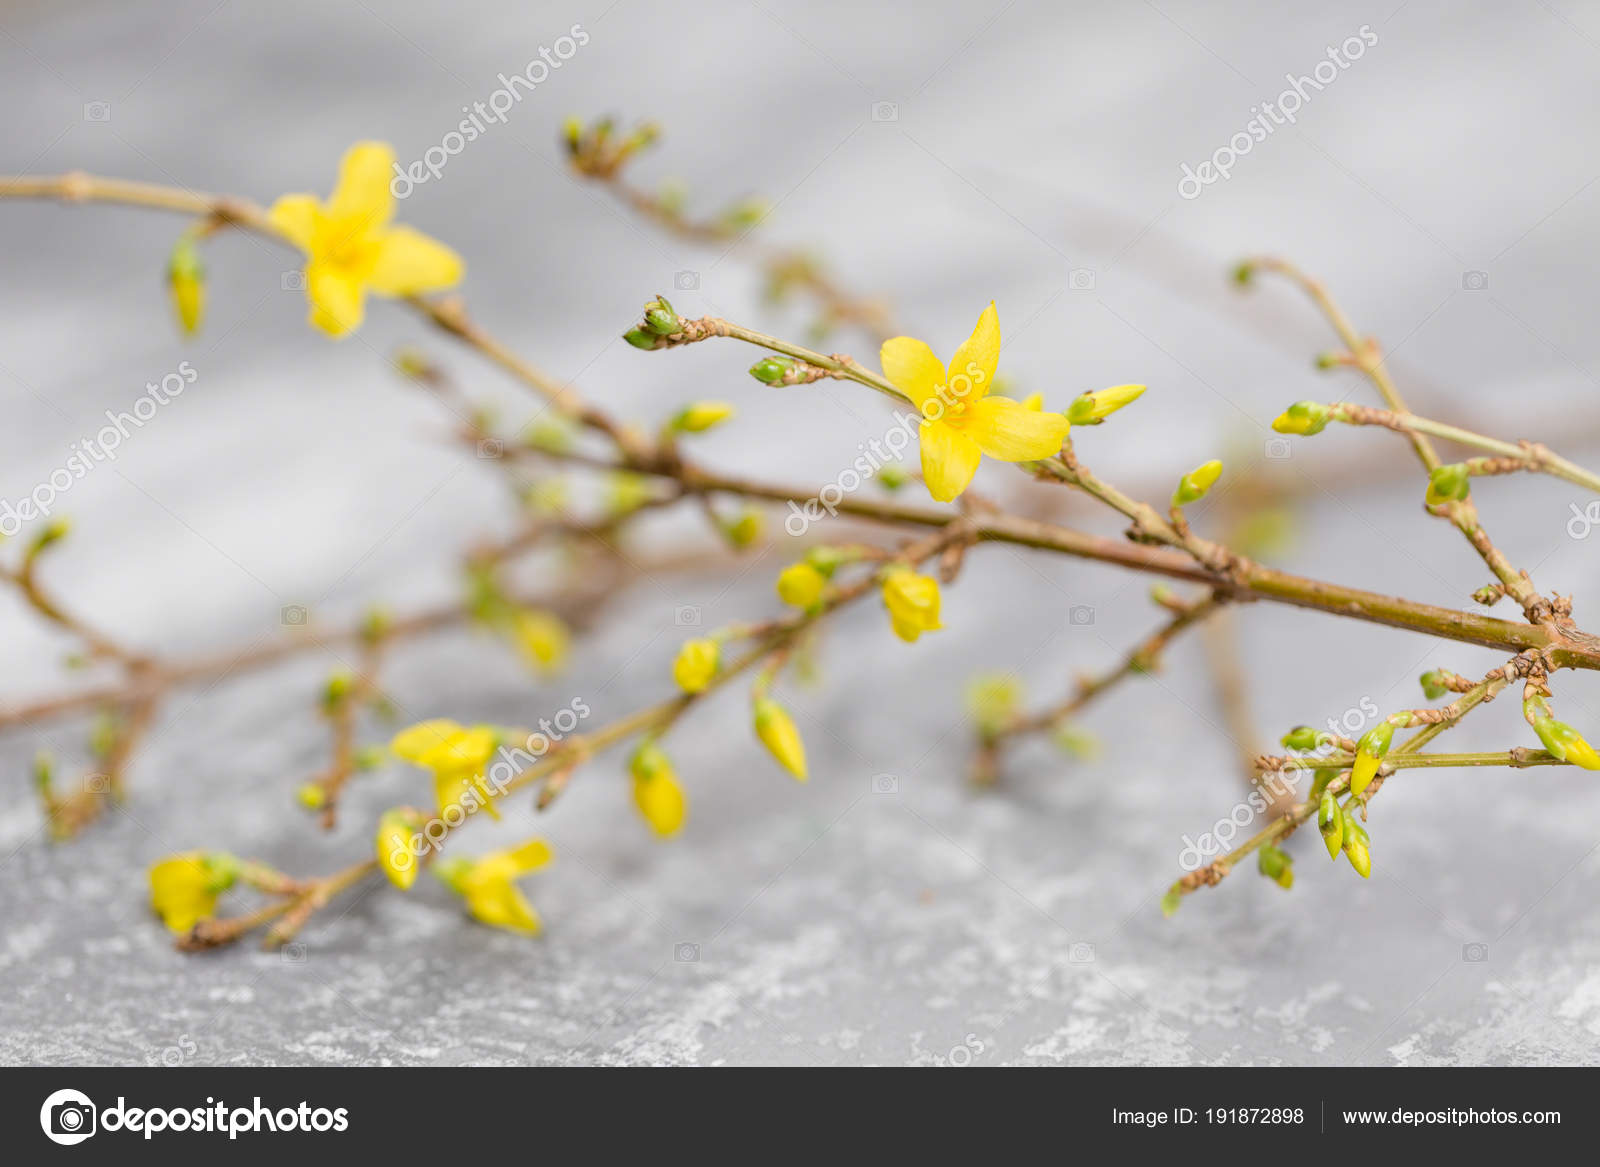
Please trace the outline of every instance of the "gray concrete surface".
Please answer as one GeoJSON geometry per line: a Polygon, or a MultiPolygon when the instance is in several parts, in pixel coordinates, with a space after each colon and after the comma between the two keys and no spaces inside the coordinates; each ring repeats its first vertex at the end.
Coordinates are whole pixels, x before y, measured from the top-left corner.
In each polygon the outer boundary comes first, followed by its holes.
{"type": "MultiPolygon", "coordinates": [[[[1364,391],[1310,370],[1323,327],[1285,287],[1236,296],[1221,276],[1241,253],[1277,250],[1321,273],[1388,348],[1416,407],[1593,456],[1596,125],[1600,11],[1592,4],[785,5],[712,1],[685,12],[631,0],[526,4],[123,2],[0,5],[0,171],[85,169],[257,196],[327,187],[339,151],[358,137],[386,137],[408,161],[576,22],[591,43],[404,204],[404,218],[453,242],[470,261],[465,291],[484,322],[615,409],[654,419],[695,394],[737,398],[742,421],[702,443],[716,464],[827,481],[882,415],[844,385],[774,394],[743,377],[751,354],[718,346],[648,358],[615,339],[647,295],[698,272],[681,305],[799,332],[803,317],[759,305],[757,279],[738,259],[660,238],[563,174],[553,141],[568,112],[658,117],[669,132],[642,177],[682,176],[703,206],[752,191],[776,200],[769,236],[821,248],[847,282],[889,295],[908,328],[948,352],[994,296],[1007,334],[1003,371],[1052,398],[1126,380],[1151,384],[1138,409],[1080,444],[1108,477],[1161,481],[1225,448],[1265,451],[1266,421],[1292,399],[1364,391]],[[1366,25],[1378,42],[1196,200],[1175,186],[1281,90],[1366,25]]],[[[1304,843],[1291,895],[1246,872],[1163,923],[1155,907],[1184,843],[1235,804],[1239,786],[1197,642],[1089,719],[1107,742],[1098,761],[1074,764],[1041,745],[1016,756],[1001,791],[965,790],[960,689],[975,670],[1016,667],[1041,697],[1114,658],[1152,620],[1142,581],[1102,568],[988,548],[946,597],[946,630],[911,649],[892,640],[878,611],[852,612],[822,654],[825,685],[788,691],[813,753],[814,781],[795,786],[751,744],[738,694],[698,711],[673,748],[694,804],[683,838],[656,846],[632,817],[618,762],[600,760],[539,825],[559,861],[528,884],[550,928],[534,943],[473,926],[439,888],[356,895],[307,931],[300,961],[243,948],[194,959],[176,954],[143,907],[142,867],[170,849],[218,844],[302,871],[328,870],[363,851],[372,814],[417,789],[399,768],[363,781],[333,836],[308,829],[289,792],[322,759],[323,731],[302,711],[328,660],[228,680],[172,702],[136,767],[126,810],[66,848],[44,842],[25,776],[33,750],[81,751],[81,725],[56,723],[0,740],[0,1061],[32,1063],[1540,1064],[1592,1062],[1600,1048],[1600,938],[1593,910],[1600,799],[1588,774],[1445,772],[1393,781],[1373,814],[1375,875],[1364,883],[1304,843]]],[[[79,525],[51,575],[74,604],[150,648],[199,649],[274,634],[285,603],[347,618],[374,596],[404,608],[450,594],[453,552],[510,521],[493,475],[439,443],[440,414],[383,368],[396,343],[422,340],[514,419],[528,401],[393,307],[376,304],[360,337],[335,346],[307,332],[280,253],[236,237],[212,246],[212,321],[194,345],[173,336],[158,276],[177,223],[136,211],[0,205],[0,495],[27,493],[86,432],[187,358],[198,382],[63,500],[79,525]]],[[[421,644],[397,661],[391,688],[407,713],[524,721],[581,694],[603,720],[663,693],[681,605],[699,605],[706,623],[771,612],[780,545],[739,578],[657,578],[626,595],[559,684],[534,684],[491,645],[464,635],[421,644]]],[[[1388,435],[1330,431],[1269,471],[1315,489],[1288,567],[1459,606],[1485,573],[1454,533],[1419,513],[1420,483],[1339,482],[1333,467],[1388,435]]],[[[1423,667],[1483,672],[1496,654],[1258,605],[1238,615],[1262,727],[1414,705],[1423,667]]],[[[1546,591],[1593,594],[1593,544],[1568,535],[1572,489],[1507,479],[1479,487],[1485,522],[1546,591]]],[[[70,685],[63,648],[6,596],[0,701],[70,685]]],[[[1457,733],[1462,748],[1501,748],[1529,737],[1508,699],[1457,733]]],[[[1567,719],[1600,731],[1600,692],[1579,676],[1558,690],[1567,719]]],[[[528,830],[524,801],[484,841],[528,830]]],[[[987,467],[980,483],[1003,496],[1013,480],[987,467]]]]}

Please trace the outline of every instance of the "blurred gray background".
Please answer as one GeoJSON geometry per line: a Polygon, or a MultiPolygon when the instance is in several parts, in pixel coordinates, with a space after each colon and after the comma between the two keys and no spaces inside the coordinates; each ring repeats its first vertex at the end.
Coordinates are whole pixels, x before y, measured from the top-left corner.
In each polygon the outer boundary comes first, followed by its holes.
{"type": "MultiPolygon", "coordinates": [[[[1312,309],[1281,281],[1239,295],[1225,276],[1242,254],[1279,252],[1328,280],[1362,327],[1382,338],[1415,408],[1594,459],[1600,5],[1487,3],[706,4],[145,0],[60,4],[0,4],[0,172],[90,171],[253,196],[329,188],[340,151],[358,138],[386,138],[408,162],[576,23],[590,43],[402,205],[401,217],[464,253],[467,301],[485,325],[610,408],[652,422],[696,395],[737,400],[740,420],[697,443],[709,463],[794,480],[829,481],[883,425],[880,403],[844,384],[770,392],[743,374],[755,354],[722,342],[650,357],[618,340],[647,296],[697,272],[678,304],[799,337],[808,315],[761,304],[759,276],[737,256],[668,239],[566,173],[556,139],[567,114],[659,119],[667,133],[633,177],[684,180],[696,211],[757,193],[777,204],[761,237],[816,248],[848,286],[890,298],[898,321],[947,356],[993,296],[1007,336],[1001,371],[1058,407],[1080,390],[1140,380],[1150,393],[1078,449],[1105,477],[1153,488],[1227,448],[1234,466],[1261,459],[1270,418],[1293,399],[1368,394],[1356,377],[1311,369],[1331,339],[1312,309]],[[1378,41],[1221,181],[1186,201],[1176,186],[1282,90],[1366,25],[1378,41]]],[[[419,775],[397,767],[359,781],[337,832],[317,832],[290,799],[326,755],[326,730],[306,710],[333,660],[311,657],[178,696],[132,770],[129,806],[66,847],[44,840],[26,769],[41,745],[81,765],[82,723],[56,722],[0,739],[0,1058],[7,1062],[1035,1064],[1572,1063],[1600,1052],[1599,793],[1581,770],[1406,773],[1374,807],[1372,880],[1328,864],[1313,833],[1295,839],[1299,881],[1287,895],[1246,869],[1164,922],[1156,908],[1183,845],[1236,803],[1242,787],[1198,638],[1084,719],[1106,744],[1098,761],[1072,762],[1042,743],[1017,752],[998,791],[968,790],[962,688],[974,672],[1015,668],[1041,701],[1114,659],[1157,619],[1140,578],[1007,548],[982,548],[946,596],[945,631],[905,647],[871,604],[842,618],[815,689],[784,686],[812,750],[813,782],[794,785],[753,744],[737,691],[698,711],[672,742],[693,806],[684,835],[658,846],[633,816],[619,759],[599,759],[537,825],[559,860],[527,884],[549,927],[536,943],[472,925],[442,888],[368,889],[310,925],[302,962],[246,948],[182,957],[144,908],[143,866],[172,849],[219,845],[304,873],[334,869],[365,853],[373,814],[421,792],[419,775]]],[[[385,368],[395,345],[419,342],[512,423],[534,411],[529,397],[394,305],[375,301],[360,335],[336,344],[308,331],[285,253],[237,236],[210,245],[211,318],[193,343],[176,336],[159,278],[180,219],[136,210],[0,203],[0,497],[22,496],[150,381],[190,360],[198,381],[61,501],[78,525],[48,575],[75,607],[147,648],[193,652],[275,636],[284,604],[347,620],[376,598],[404,611],[454,594],[456,553],[514,518],[493,471],[441,441],[449,416],[385,368]]],[[[680,606],[700,606],[706,625],[773,614],[772,576],[794,551],[780,535],[730,587],[724,574],[651,578],[621,597],[560,682],[536,683],[490,641],[446,635],[402,652],[388,680],[406,715],[525,722],[583,695],[601,723],[666,693],[680,606]]],[[[1457,534],[1423,514],[1409,451],[1390,434],[1335,428],[1263,470],[1309,498],[1288,568],[1460,607],[1487,573],[1457,534]]],[[[1386,711],[1420,704],[1416,674],[1435,664],[1478,676],[1502,655],[1262,604],[1236,613],[1257,722],[1265,735],[1372,702],[1386,711]]],[[[1487,527],[1543,590],[1577,594],[1579,622],[1594,628],[1594,545],[1568,535],[1574,488],[1513,477],[1477,488],[1487,527]]],[[[0,703],[81,683],[59,665],[67,645],[4,595],[0,703]]],[[[1452,749],[1532,744],[1509,697],[1451,736],[1452,749]]],[[[1559,678],[1560,714],[1600,733],[1600,691],[1591,677],[1559,678]]],[[[501,828],[462,841],[472,849],[534,829],[526,795],[501,828]]],[[[1040,507],[1005,468],[985,466],[980,487],[1040,507]]],[[[704,536],[688,515],[651,528],[659,547],[704,536]]],[[[870,338],[841,333],[828,346],[874,357],[870,338]]],[[[1111,534],[1121,525],[1080,506],[1074,520],[1111,534]]]]}

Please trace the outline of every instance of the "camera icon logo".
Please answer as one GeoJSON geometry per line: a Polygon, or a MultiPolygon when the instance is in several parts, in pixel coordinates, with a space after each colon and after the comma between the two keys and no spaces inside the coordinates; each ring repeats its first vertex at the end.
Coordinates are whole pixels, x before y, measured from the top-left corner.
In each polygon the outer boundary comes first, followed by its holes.
{"type": "Polygon", "coordinates": [[[1280,461],[1290,459],[1292,452],[1292,446],[1289,440],[1280,437],[1266,439],[1264,446],[1264,457],[1269,460],[1280,461]]]}
{"type": "Polygon", "coordinates": [[[693,943],[679,943],[674,946],[674,961],[681,963],[695,963],[700,961],[700,945],[693,943]]]}
{"type": "Polygon", "coordinates": [[[1462,961],[1470,963],[1482,963],[1487,961],[1489,956],[1489,948],[1486,943],[1478,942],[1471,942],[1463,945],[1462,952],[1462,961]]]}
{"type": "Polygon", "coordinates": [[[504,444],[501,438],[483,438],[477,444],[476,456],[480,459],[489,460],[498,460],[504,456],[504,444]]]}
{"type": "Polygon", "coordinates": [[[676,272],[674,276],[674,289],[681,291],[692,291],[700,289],[700,274],[695,271],[686,270],[676,272]]]}
{"type": "Polygon", "coordinates": [[[303,605],[292,604],[284,606],[281,610],[280,615],[281,623],[285,626],[297,627],[306,625],[308,621],[307,609],[303,605]]]}
{"type": "Polygon", "coordinates": [[[1068,618],[1069,626],[1092,626],[1095,621],[1095,610],[1092,606],[1084,605],[1076,605],[1069,608],[1068,618]]]}
{"type": "Polygon", "coordinates": [[[1486,290],[1489,286],[1489,276],[1487,272],[1476,270],[1462,272],[1462,289],[1472,291],[1486,290]]]}
{"type": "Polygon", "coordinates": [[[884,773],[872,776],[871,789],[874,794],[894,794],[898,792],[898,780],[895,775],[884,773]]]}
{"type": "Polygon", "coordinates": [[[304,271],[299,270],[281,272],[280,282],[282,290],[287,291],[304,292],[306,288],[306,276],[304,271]]]}
{"type": "Polygon", "coordinates": [[[84,789],[90,794],[107,794],[110,790],[110,781],[109,776],[103,773],[94,772],[86,775],[83,780],[84,789]]]}
{"type": "Polygon", "coordinates": [[[1096,960],[1094,944],[1085,942],[1073,943],[1069,951],[1069,962],[1074,963],[1092,963],[1096,960]]]}
{"type": "Polygon", "coordinates": [[[674,623],[679,627],[698,627],[701,623],[701,611],[699,607],[694,605],[682,605],[675,608],[674,623]]]}
{"type": "Polygon", "coordinates": [[[1589,502],[1586,508],[1580,509],[1576,503],[1568,503],[1572,517],[1567,521],[1566,528],[1569,537],[1575,540],[1582,540],[1587,538],[1595,526],[1600,525],[1600,499],[1589,502]]]}
{"type": "Polygon", "coordinates": [[[101,101],[93,101],[83,105],[83,120],[87,122],[109,122],[111,118],[111,104],[101,101]]]}
{"type": "Polygon", "coordinates": [[[50,1140],[61,1145],[76,1145],[95,1134],[97,1127],[97,1107],[86,1095],[76,1090],[62,1089],[54,1092],[48,1096],[41,1107],[40,1120],[43,1131],[50,1140]]]}
{"type": "Polygon", "coordinates": [[[306,944],[297,942],[284,945],[280,951],[281,959],[286,963],[303,963],[306,959],[306,944]]]}
{"type": "Polygon", "coordinates": [[[1092,269],[1079,268],[1070,270],[1068,278],[1068,288],[1073,291],[1093,291],[1096,286],[1096,274],[1092,269]]]}
{"type": "Polygon", "coordinates": [[[878,101],[871,106],[871,117],[874,122],[886,123],[898,121],[899,113],[898,103],[887,101],[878,101]]]}

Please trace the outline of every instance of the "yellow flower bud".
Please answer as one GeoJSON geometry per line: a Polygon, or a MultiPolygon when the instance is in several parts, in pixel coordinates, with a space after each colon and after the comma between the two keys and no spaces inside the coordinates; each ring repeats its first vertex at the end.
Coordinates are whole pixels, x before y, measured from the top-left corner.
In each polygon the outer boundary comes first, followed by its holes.
{"type": "Polygon", "coordinates": [[[942,627],[939,620],[941,598],[937,580],[902,568],[892,570],[883,578],[882,591],[883,601],[890,614],[893,630],[898,637],[909,643],[915,642],[923,632],[938,630],[942,627]]]}
{"type": "Polygon", "coordinates": [[[729,541],[735,548],[742,549],[752,546],[761,539],[764,532],[765,522],[762,512],[752,507],[743,511],[738,518],[725,524],[724,530],[729,541]]]}
{"type": "Polygon", "coordinates": [[[180,237],[171,254],[167,271],[168,286],[175,312],[185,336],[193,336],[198,330],[203,318],[206,298],[205,269],[192,239],[187,235],[180,237]]]}
{"type": "Polygon", "coordinates": [[[152,865],[148,873],[152,907],[172,932],[180,934],[190,931],[195,924],[214,915],[220,894],[232,886],[238,876],[241,865],[235,857],[226,853],[193,851],[169,856],[152,865]]]}
{"type": "Polygon", "coordinates": [[[692,433],[700,433],[712,428],[734,416],[735,408],[729,403],[717,401],[705,401],[691,404],[680,412],[674,419],[672,424],[673,428],[681,432],[692,433]]]}
{"type": "Polygon", "coordinates": [[[1222,472],[1224,466],[1220,460],[1213,460],[1203,464],[1181,478],[1177,488],[1172,497],[1172,506],[1179,507],[1203,499],[1222,472]]]}
{"type": "Polygon", "coordinates": [[[1309,436],[1315,435],[1325,429],[1330,419],[1330,411],[1328,406],[1310,401],[1301,401],[1292,405],[1272,422],[1272,427],[1276,432],[1309,436]]]}
{"type": "Polygon", "coordinates": [[[821,600],[826,584],[826,577],[808,562],[799,562],[788,566],[779,574],[776,587],[780,599],[788,605],[805,610],[812,608],[821,600]]]}
{"type": "Polygon", "coordinates": [[[685,642],[679,651],[673,665],[673,679],[687,693],[701,693],[716,675],[720,662],[720,647],[716,641],[708,638],[697,638],[685,642]]]}
{"type": "Polygon", "coordinates": [[[659,837],[670,837],[680,831],[686,815],[686,799],[669,759],[653,742],[645,742],[633,755],[629,766],[633,781],[633,797],[638,810],[659,837]]]}
{"type": "Polygon", "coordinates": [[[420,867],[418,853],[413,849],[412,842],[424,825],[411,810],[403,808],[392,808],[384,813],[380,818],[374,841],[375,856],[381,869],[392,885],[405,891],[413,885],[420,867]]]}
{"type": "Polygon", "coordinates": [[[324,787],[319,783],[312,782],[301,785],[296,792],[296,801],[303,807],[309,810],[321,810],[326,803],[326,792],[324,787]]]}
{"type": "Polygon", "coordinates": [[[761,698],[755,701],[753,709],[755,732],[772,756],[798,780],[806,782],[808,775],[803,741],[790,715],[775,701],[769,698],[761,698]]]}
{"type": "Polygon", "coordinates": [[[1098,424],[1107,417],[1139,398],[1147,388],[1143,385],[1127,384],[1083,394],[1074,400],[1065,414],[1072,424],[1098,424]]]}
{"type": "Polygon", "coordinates": [[[552,613],[540,610],[520,609],[513,615],[511,629],[515,645],[531,666],[541,674],[553,673],[561,669],[567,661],[570,649],[570,634],[563,621],[552,613]]]}
{"type": "Polygon", "coordinates": [[[1009,674],[993,674],[974,678],[968,687],[966,698],[967,711],[980,731],[986,734],[997,734],[1014,719],[1025,696],[1025,688],[1020,678],[1009,674]]]}

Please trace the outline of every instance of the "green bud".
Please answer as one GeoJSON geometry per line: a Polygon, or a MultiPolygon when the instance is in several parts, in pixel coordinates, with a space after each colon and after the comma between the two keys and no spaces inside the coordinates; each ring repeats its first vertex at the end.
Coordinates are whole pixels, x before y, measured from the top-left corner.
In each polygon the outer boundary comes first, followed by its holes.
{"type": "Polygon", "coordinates": [[[384,765],[389,756],[389,751],[383,746],[372,745],[363,747],[355,753],[353,761],[356,769],[362,771],[367,771],[379,768],[384,765]]]}
{"type": "Polygon", "coordinates": [[[889,491],[897,491],[908,483],[910,479],[910,471],[901,463],[888,463],[879,468],[877,475],[877,480],[880,486],[889,491]]]}
{"type": "Polygon", "coordinates": [[[657,335],[642,328],[634,328],[623,334],[623,339],[635,347],[645,350],[652,350],[657,347],[657,335]]]}
{"type": "Polygon", "coordinates": [[[1182,895],[1179,885],[1176,884],[1163,895],[1160,906],[1164,918],[1172,918],[1181,907],[1182,895]]]}
{"type": "Polygon", "coordinates": [[[1252,283],[1255,273],[1255,265],[1249,262],[1241,262],[1233,269],[1232,277],[1235,283],[1240,286],[1248,286],[1252,283]]]}
{"type": "Polygon", "coordinates": [[[1325,790],[1321,796],[1318,812],[1318,826],[1331,859],[1336,860],[1343,846],[1344,832],[1344,812],[1331,792],[1325,790]]]}
{"type": "Polygon", "coordinates": [[[664,751],[651,740],[647,740],[639,746],[631,757],[629,763],[630,773],[636,778],[647,781],[660,774],[672,774],[672,764],[664,751]]]}
{"type": "Polygon", "coordinates": [[[1470,477],[1465,463],[1456,463],[1438,466],[1430,474],[1429,484],[1425,493],[1425,500],[1428,505],[1438,505],[1451,501],[1462,501],[1469,497],[1470,489],[1470,477]]]}
{"type": "Polygon", "coordinates": [[[1093,760],[1101,751],[1101,744],[1099,738],[1089,731],[1068,725],[1064,725],[1057,729],[1052,737],[1056,746],[1075,759],[1084,761],[1093,760]]]}
{"type": "Polygon", "coordinates": [[[1220,460],[1213,460],[1203,464],[1182,477],[1172,498],[1172,506],[1179,507],[1203,499],[1222,473],[1223,465],[1220,460]]]}
{"type": "Polygon", "coordinates": [[[348,697],[355,683],[355,677],[348,671],[339,671],[331,675],[326,683],[323,698],[324,704],[330,708],[338,705],[348,697]]]}
{"type": "Polygon", "coordinates": [[[805,562],[815,569],[825,577],[831,577],[839,567],[848,561],[848,557],[837,548],[825,545],[818,545],[808,550],[804,558],[805,562]]]}
{"type": "Polygon", "coordinates": [[[35,754],[33,766],[33,777],[35,785],[42,796],[47,799],[50,797],[54,768],[54,758],[48,751],[40,750],[35,754]]]}
{"type": "Polygon", "coordinates": [[[1269,844],[1261,847],[1258,851],[1258,869],[1261,874],[1275,881],[1279,881],[1289,863],[1289,858],[1285,852],[1274,846],[1269,844]]]}
{"type": "Polygon", "coordinates": [[[582,141],[584,128],[581,119],[574,117],[568,117],[563,124],[563,139],[570,153],[576,154],[579,150],[582,141]]]}
{"type": "Polygon", "coordinates": [[[756,379],[764,384],[773,385],[781,383],[788,374],[795,368],[796,362],[790,358],[782,356],[770,356],[759,361],[750,368],[749,372],[756,379]]]}
{"type": "Polygon", "coordinates": [[[572,446],[573,437],[571,425],[563,420],[554,416],[540,417],[530,424],[523,435],[523,441],[530,448],[554,454],[568,453],[572,446]]]}
{"type": "Polygon", "coordinates": [[[1285,748],[1301,752],[1309,752],[1314,750],[1318,747],[1320,734],[1314,727],[1303,725],[1293,728],[1280,739],[1282,744],[1285,748]]]}
{"type": "Polygon", "coordinates": [[[666,335],[679,331],[680,321],[671,304],[665,297],[659,296],[645,305],[644,312],[644,326],[648,331],[657,335],[666,335]]]}
{"type": "Polygon", "coordinates": [[[1502,585],[1492,584],[1479,588],[1471,594],[1474,601],[1485,606],[1493,606],[1505,595],[1502,585]]]}
{"type": "Polygon", "coordinates": [[[1440,698],[1450,691],[1443,681],[1442,670],[1430,670],[1419,678],[1425,697],[1431,700],[1440,698]]]}

